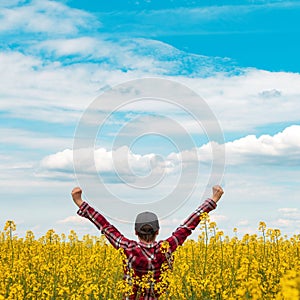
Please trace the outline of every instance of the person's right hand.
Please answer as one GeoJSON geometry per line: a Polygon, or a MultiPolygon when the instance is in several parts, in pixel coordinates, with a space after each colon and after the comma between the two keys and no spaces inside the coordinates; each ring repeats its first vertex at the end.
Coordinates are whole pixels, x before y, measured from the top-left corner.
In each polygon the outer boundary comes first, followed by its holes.
{"type": "Polygon", "coordinates": [[[221,186],[217,185],[213,186],[212,190],[213,194],[212,196],[212,200],[216,203],[219,201],[222,196],[224,192],[221,186]]]}
{"type": "Polygon", "coordinates": [[[81,199],[82,191],[80,187],[76,187],[74,188],[73,189],[71,193],[74,203],[79,207],[80,207],[83,202],[82,197],[81,199]]]}

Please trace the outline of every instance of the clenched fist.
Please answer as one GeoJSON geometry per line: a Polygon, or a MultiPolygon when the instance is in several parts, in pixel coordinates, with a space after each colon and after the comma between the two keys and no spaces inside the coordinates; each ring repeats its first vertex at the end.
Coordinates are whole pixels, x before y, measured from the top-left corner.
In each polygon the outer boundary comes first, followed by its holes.
{"type": "Polygon", "coordinates": [[[83,202],[82,197],[81,199],[82,191],[80,187],[76,187],[74,188],[73,189],[71,193],[74,203],[79,207],[80,207],[83,202]]]}
{"type": "Polygon", "coordinates": [[[224,192],[221,186],[217,185],[213,186],[212,190],[213,194],[212,196],[212,200],[216,203],[219,201],[222,196],[224,192]]]}

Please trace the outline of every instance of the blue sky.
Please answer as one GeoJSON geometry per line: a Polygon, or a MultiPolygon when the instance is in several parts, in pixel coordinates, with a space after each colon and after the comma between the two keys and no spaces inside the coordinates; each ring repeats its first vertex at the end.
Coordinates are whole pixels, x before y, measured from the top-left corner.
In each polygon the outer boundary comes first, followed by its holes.
{"type": "MultiPolygon", "coordinates": [[[[105,98],[109,89],[133,80],[152,77],[175,82],[195,92],[205,101],[220,125],[224,140],[220,142],[225,149],[225,165],[218,177],[226,192],[218,208],[212,215],[221,229],[231,235],[233,227],[238,227],[240,234],[256,232],[259,221],[264,220],[270,228],[279,228],[289,236],[300,231],[299,181],[300,129],[300,64],[299,60],[300,46],[300,1],[109,1],[0,1],[0,64],[1,82],[0,89],[1,143],[0,149],[1,173],[0,177],[3,208],[0,213],[0,227],[4,226],[6,220],[11,219],[17,223],[18,234],[22,235],[29,229],[40,235],[52,227],[58,232],[67,232],[73,228],[81,235],[87,233],[98,234],[94,228],[76,216],[76,208],[69,197],[73,185],[85,184],[90,175],[90,166],[79,158],[79,169],[74,173],[73,148],[75,134],[82,117],[97,97],[104,98],[103,106],[97,107],[96,122],[109,112],[114,102],[105,98]]],[[[211,169],[210,139],[191,117],[192,113],[199,116],[202,108],[201,103],[189,98],[180,102],[187,112],[162,101],[136,102],[113,112],[95,138],[95,166],[109,191],[101,190],[98,182],[90,181],[94,188],[90,195],[85,189],[87,199],[105,213],[126,235],[133,237],[132,224],[118,221],[128,221],[137,210],[142,210],[149,202],[161,218],[163,226],[161,237],[167,236],[209,193],[210,186],[206,185],[211,169]],[[175,205],[166,219],[166,212],[170,204],[163,200],[156,204],[157,199],[171,194],[175,205]],[[150,173],[156,178],[163,178],[156,186],[149,187],[150,173]],[[120,174],[116,174],[112,163],[114,159],[119,165],[120,174]],[[122,163],[127,156],[130,168],[122,163]],[[141,183],[146,189],[132,188],[141,183]],[[187,200],[183,200],[190,191],[194,191],[187,200]],[[195,177],[199,182],[192,184],[195,177]]],[[[161,86],[154,86],[153,92],[165,94],[161,86]]],[[[177,95],[170,91],[170,98],[177,95]]]]}

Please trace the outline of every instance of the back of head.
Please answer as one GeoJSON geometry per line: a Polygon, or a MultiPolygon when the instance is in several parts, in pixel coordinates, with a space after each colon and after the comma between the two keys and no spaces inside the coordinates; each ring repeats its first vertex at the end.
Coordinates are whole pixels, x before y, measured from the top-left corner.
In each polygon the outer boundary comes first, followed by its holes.
{"type": "Polygon", "coordinates": [[[156,235],[158,234],[159,226],[158,218],[157,217],[154,213],[150,212],[144,212],[137,215],[135,223],[135,229],[136,233],[140,239],[146,242],[151,242],[155,241],[156,235]]]}

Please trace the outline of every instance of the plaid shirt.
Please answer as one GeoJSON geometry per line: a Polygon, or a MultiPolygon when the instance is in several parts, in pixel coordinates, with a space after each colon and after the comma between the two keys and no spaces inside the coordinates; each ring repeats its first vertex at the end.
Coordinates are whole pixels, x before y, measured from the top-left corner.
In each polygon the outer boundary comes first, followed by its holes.
{"type": "MultiPolygon", "coordinates": [[[[140,277],[147,274],[151,271],[156,282],[159,281],[161,271],[161,267],[164,262],[169,263],[168,258],[175,251],[177,247],[181,245],[197,226],[200,223],[201,213],[205,212],[207,213],[216,208],[216,204],[212,199],[208,199],[199,207],[186,219],[184,223],[175,230],[170,237],[163,241],[150,243],[136,242],[125,237],[98,212],[87,203],[83,202],[77,213],[79,215],[88,219],[95,224],[98,229],[103,233],[116,250],[117,249],[122,248],[127,258],[127,263],[128,269],[134,270],[134,276],[138,276],[140,277]],[[163,242],[167,241],[169,245],[168,253],[162,253],[161,248],[163,242]]],[[[153,300],[158,299],[159,295],[154,293],[153,288],[151,289],[147,289],[142,296],[138,297],[139,300],[153,300]]],[[[125,299],[137,299],[137,295],[132,295],[125,299]]],[[[135,294],[137,293],[135,288],[135,294]]]]}

